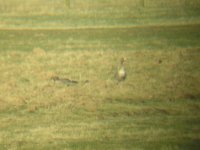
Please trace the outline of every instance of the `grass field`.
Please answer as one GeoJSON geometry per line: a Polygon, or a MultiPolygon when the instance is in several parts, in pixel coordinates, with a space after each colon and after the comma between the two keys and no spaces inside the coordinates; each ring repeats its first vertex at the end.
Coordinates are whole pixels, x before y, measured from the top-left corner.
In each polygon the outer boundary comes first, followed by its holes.
{"type": "Polygon", "coordinates": [[[19,52],[15,51],[1,52],[0,58],[1,62],[1,92],[0,97],[1,125],[0,135],[1,149],[199,149],[199,129],[200,117],[199,110],[200,106],[199,99],[199,49],[165,51],[161,50],[155,51],[90,51],[70,51],[59,53],[55,51],[46,52],[41,49],[34,49],[34,52],[19,52]],[[127,63],[128,79],[123,83],[117,84],[113,76],[120,56],[124,56],[128,59],[127,63]],[[89,83],[83,83],[73,86],[68,86],[59,82],[55,82],[51,80],[51,76],[56,76],[68,78],[80,81],[89,80],[89,83]],[[162,59],[162,63],[157,62],[162,59]]]}
{"type": "Polygon", "coordinates": [[[61,30],[0,30],[1,47],[0,56],[0,123],[0,149],[127,149],[178,150],[199,149],[200,137],[200,130],[199,126],[200,120],[200,97],[199,58],[200,54],[199,35],[199,25],[186,26],[147,27],[135,28],[85,29],[61,30]],[[128,76],[125,82],[118,84],[114,76],[117,67],[121,57],[127,57],[126,67],[128,76]],[[72,86],[67,86],[66,84],[51,80],[56,76],[79,81],[79,84],[72,86]],[[85,83],[86,79],[90,82],[85,83]]]}
{"type": "Polygon", "coordinates": [[[94,51],[99,50],[159,50],[173,50],[179,48],[196,48],[200,47],[199,36],[200,38],[200,24],[194,25],[168,26],[145,26],[134,28],[94,28],[72,29],[64,30],[60,29],[48,30],[49,29],[39,30],[35,29],[35,30],[30,29],[28,30],[0,30],[0,44],[2,50],[5,51],[15,50],[16,51],[32,51],[34,48],[39,47],[47,51],[52,50],[62,51],[71,50],[90,50],[94,51]]]}
{"type": "Polygon", "coordinates": [[[189,24],[193,24],[200,23],[200,4],[199,0],[183,0],[185,1],[175,0],[174,1],[168,0],[162,1],[158,0],[127,0],[119,1],[99,0],[95,1],[91,0],[83,1],[80,0],[72,1],[74,6],[69,9],[67,0],[56,0],[52,1],[46,0],[29,0],[28,2],[25,0],[10,0],[8,1],[0,0],[0,28],[22,28],[20,29],[28,28],[43,29],[49,28],[58,29],[94,27],[122,27],[156,25],[172,25],[189,24]],[[142,3],[145,1],[145,5],[142,3]]]}
{"type": "Polygon", "coordinates": [[[119,1],[100,0],[96,1],[90,0],[85,1],[77,0],[71,5],[68,0],[56,0],[52,1],[46,0],[12,0],[6,1],[0,0],[0,107],[0,150],[52,150],[59,149],[73,150],[77,149],[84,150],[119,150],[129,149],[138,150],[199,150],[200,144],[200,58],[200,12],[198,0],[170,1],[131,0],[119,1]],[[125,66],[127,73],[126,81],[120,83],[116,80],[115,74],[122,56],[126,58],[125,66]],[[67,84],[65,78],[79,82],[72,84],[67,84]]]}

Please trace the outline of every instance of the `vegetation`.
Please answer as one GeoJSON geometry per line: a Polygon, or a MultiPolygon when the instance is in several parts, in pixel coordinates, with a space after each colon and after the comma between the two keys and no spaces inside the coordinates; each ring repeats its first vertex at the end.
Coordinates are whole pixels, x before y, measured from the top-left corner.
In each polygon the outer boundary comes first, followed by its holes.
{"type": "Polygon", "coordinates": [[[200,25],[182,25],[180,26],[170,26],[162,27],[156,26],[132,28],[104,28],[70,29],[66,30],[60,29],[50,30],[46,29],[42,30],[0,30],[0,41],[1,45],[0,46],[1,50],[5,51],[9,51],[13,50],[18,51],[32,51],[35,47],[39,47],[47,51],[52,50],[62,51],[71,50],[89,50],[93,51],[110,50],[124,50],[128,51],[137,50],[161,50],[165,51],[169,50],[172,51],[176,49],[187,48],[191,49],[200,47],[199,39],[200,35],[200,25]]]}
{"type": "Polygon", "coordinates": [[[67,30],[1,30],[1,43],[0,61],[1,65],[0,84],[0,141],[1,149],[98,149],[186,149],[199,149],[199,127],[200,117],[199,110],[200,106],[199,99],[199,72],[199,32],[194,32],[199,30],[198,26],[184,26],[180,27],[156,27],[125,29],[67,30]],[[121,57],[127,57],[126,67],[128,76],[125,82],[118,84],[114,76],[121,57]],[[81,83],[73,86],[69,86],[64,83],[51,80],[56,77],[72,79],[81,83]]]}
{"type": "Polygon", "coordinates": [[[69,149],[179,149],[199,149],[199,129],[200,117],[199,110],[200,106],[199,99],[199,49],[187,50],[161,51],[114,51],[68,51],[60,53],[56,51],[47,51],[37,48],[30,52],[23,52],[15,51],[1,52],[1,71],[0,80],[1,78],[0,110],[1,114],[0,119],[1,123],[0,125],[1,149],[69,149]],[[118,84],[116,80],[113,76],[120,56],[125,56],[128,60],[126,67],[129,76],[125,82],[118,84]],[[72,86],[68,86],[61,82],[54,82],[51,78],[55,76],[81,81],[89,80],[89,83],[82,83],[72,86]]]}
{"type": "Polygon", "coordinates": [[[200,15],[199,0],[174,1],[171,4],[171,1],[150,1],[146,0],[144,5],[143,0],[107,1],[109,0],[104,1],[98,0],[99,1],[88,0],[83,1],[79,0],[73,1],[73,6],[69,7],[70,3],[65,0],[56,0],[52,1],[46,0],[29,0],[28,2],[25,0],[10,0],[8,1],[0,0],[0,28],[65,28],[75,28],[79,27],[83,28],[88,27],[125,27],[145,25],[161,25],[194,24],[199,23],[200,15]]]}
{"type": "Polygon", "coordinates": [[[135,0],[134,4],[127,0],[122,3],[126,6],[120,7],[122,1],[118,0],[114,1],[102,0],[97,1],[87,0],[83,3],[77,0],[72,4],[65,0],[56,0],[52,1],[46,0],[12,0],[6,1],[0,0],[0,113],[0,149],[18,149],[22,150],[33,149],[46,150],[53,149],[95,149],[100,150],[105,149],[164,150],[198,150],[200,146],[200,111],[200,68],[200,44],[199,5],[197,0],[185,1],[174,0],[173,4],[169,1],[155,1],[151,3],[147,0],[135,0]],[[121,57],[127,58],[125,64],[127,79],[119,84],[115,76],[121,57]],[[75,81],[70,85],[65,81],[75,81]]]}

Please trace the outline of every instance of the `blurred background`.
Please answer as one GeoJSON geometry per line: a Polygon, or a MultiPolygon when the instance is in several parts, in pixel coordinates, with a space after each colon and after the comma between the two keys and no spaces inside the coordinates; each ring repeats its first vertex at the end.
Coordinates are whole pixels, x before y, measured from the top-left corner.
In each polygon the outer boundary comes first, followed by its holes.
{"type": "Polygon", "coordinates": [[[199,23],[200,13],[200,0],[122,0],[117,0],[113,1],[109,0],[83,0],[31,0],[10,0],[8,1],[0,0],[0,28],[14,28],[18,27],[25,28],[60,28],[79,27],[116,26],[130,26],[145,25],[176,24],[195,23],[199,23]]]}

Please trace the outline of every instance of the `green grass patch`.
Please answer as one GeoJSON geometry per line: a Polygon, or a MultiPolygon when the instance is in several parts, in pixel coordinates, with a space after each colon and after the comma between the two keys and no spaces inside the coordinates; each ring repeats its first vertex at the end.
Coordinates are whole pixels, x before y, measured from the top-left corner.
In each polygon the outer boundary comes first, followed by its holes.
{"type": "Polygon", "coordinates": [[[106,1],[93,1],[89,0],[85,1],[57,0],[52,1],[44,0],[36,0],[24,1],[14,0],[6,1],[0,0],[0,28],[52,28],[72,28],[89,27],[121,27],[147,25],[167,25],[192,24],[199,23],[200,14],[199,3],[197,0],[183,1],[162,1],[154,0],[156,1],[142,0],[106,1]]]}
{"type": "Polygon", "coordinates": [[[66,50],[92,50],[90,51],[99,50],[142,50],[146,49],[153,50],[157,49],[158,50],[173,50],[179,48],[196,48],[200,47],[199,39],[200,35],[200,25],[184,25],[182,26],[168,26],[170,27],[160,26],[141,27],[135,28],[96,28],[81,29],[55,30],[0,30],[0,51],[7,51],[11,50],[20,51],[31,51],[35,48],[40,47],[46,51],[53,50],[65,51],[66,50]]]}

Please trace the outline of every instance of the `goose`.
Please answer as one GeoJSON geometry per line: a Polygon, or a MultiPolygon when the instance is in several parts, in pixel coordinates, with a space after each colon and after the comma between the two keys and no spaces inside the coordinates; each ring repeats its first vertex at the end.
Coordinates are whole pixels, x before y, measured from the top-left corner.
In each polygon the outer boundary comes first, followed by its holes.
{"type": "Polygon", "coordinates": [[[78,81],[67,79],[69,78],[61,78],[57,76],[52,77],[51,78],[54,82],[58,81],[67,85],[68,86],[70,86],[78,84],[78,81]]]}
{"type": "Polygon", "coordinates": [[[66,85],[69,86],[77,85],[79,83],[85,83],[83,84],[88,83],[89,83],[89,80],[81,81],[72,80],[67,78],[61,78],[57,76],[53,76],[52,78],[51,76],[51,81],[52,79],[55,83],[57,81],[66,85]]]}
{"type": "Polygon", "coordinates": [[[124,81],[125,80],[127,75],[125,70],[124,63],[126,59],[123,57],[122,57],[120,61],[120,66],[119,64],[116,76],[118,81],[124,81]]]}

